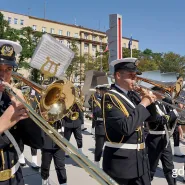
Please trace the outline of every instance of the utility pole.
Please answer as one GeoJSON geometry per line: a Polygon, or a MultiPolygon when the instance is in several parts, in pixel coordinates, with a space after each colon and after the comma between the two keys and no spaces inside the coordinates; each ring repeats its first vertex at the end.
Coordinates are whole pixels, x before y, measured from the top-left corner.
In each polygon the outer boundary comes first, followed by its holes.
{"type": "Polygon", "coordinates": [[[46,17],[46,1],[44,1],[44,20],[46,17]]]}
{"type": "Polygon", "coordinates": [[[101,56],[100,69],[101,73],[103,69],[102,68],[102,52],[103,54],[102,47],[102,38],[101,41],[101,46],[100,44],[101,52],[100,51],[101,55],[100,58],[101,56]]]}
{"type": "Polygon", "coordinates": [[[30,16],[30,12],[31,8],[28,8],[28,16],[30,16]]]}

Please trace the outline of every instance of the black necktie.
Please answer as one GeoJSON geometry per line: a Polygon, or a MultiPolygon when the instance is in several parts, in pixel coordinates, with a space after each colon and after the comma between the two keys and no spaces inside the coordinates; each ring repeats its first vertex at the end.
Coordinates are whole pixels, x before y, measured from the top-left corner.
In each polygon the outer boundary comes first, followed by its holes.
{"type": "Polygon", "coordinates": [[[131,101],[131,102],[135,104],[133,93],[132,91],[128,91],[127,95],[131,101]]]}

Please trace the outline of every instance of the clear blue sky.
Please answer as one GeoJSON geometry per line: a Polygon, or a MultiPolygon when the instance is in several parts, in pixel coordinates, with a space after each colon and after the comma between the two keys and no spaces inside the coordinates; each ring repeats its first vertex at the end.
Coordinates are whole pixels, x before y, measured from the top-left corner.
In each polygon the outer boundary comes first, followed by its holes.
{"type": "MultiPolygon", "coordinates": [[[[133,38],[138,39],[140,42],[139,46],[141,50],[148,48],[153,50],[155,52],[165,52],[172,51],[185,56],[185,0],[113,0],[67,0],[46,0],[46,18],[49,19],[59,21],[66,23],[74,24],[76,19],[76,24],[95,29],[100,29],[102,32],[109,28],[109,14],[117,13],[122,15],[123,19],[123,36],[128,37],[132,34],[133,38]]],[[[30,8],[30,15],[43,18],[44,14],[44,0],[0,0],[0,9],[24,14],[28,14],[28,8],[30,8]]]]}

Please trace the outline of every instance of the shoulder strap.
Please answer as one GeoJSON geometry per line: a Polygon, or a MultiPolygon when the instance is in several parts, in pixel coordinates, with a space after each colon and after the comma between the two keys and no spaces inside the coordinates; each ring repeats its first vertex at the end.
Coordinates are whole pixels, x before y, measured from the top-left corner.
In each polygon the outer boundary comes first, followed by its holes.
{"type": "Polygon", "coordinates": [[[135,106],[127,97],[120,93],[115,90],[111,89],[113,90],[110,90],[110,91],[115,93],[122,97],[122,98],[134,108],[135,108],[135,106]]]}
{"type": "Polygon", "coordinates": [[[98,101],[94,95],[94,101],[97,105],[100,109],[101,107],[101,106],[99,102],[98,101]]]}
{"type": "Polygon", "coordinates": [[[163,111],[160,109],[158,105],[155,105],[158,113],[161,115],[159,116],[164,116],[165,115],[163,111]]]}
{"type": "Polygon", "coordinates": [[[19,147],[15,139],[11,133],[7,130],[3,132],[6,134],[4,135],[6,135],[13,145],[16,151],[19,158],[20,158],[21,152],[19,147]]]}

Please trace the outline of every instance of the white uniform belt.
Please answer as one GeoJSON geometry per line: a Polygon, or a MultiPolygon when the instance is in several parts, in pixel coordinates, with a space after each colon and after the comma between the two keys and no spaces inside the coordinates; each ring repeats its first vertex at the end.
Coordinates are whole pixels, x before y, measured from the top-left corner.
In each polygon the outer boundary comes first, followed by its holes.
{"type": "Polygon", "coordinates": [[[162,135],[167,133],[164,131],[154,131],[150,130],[149,133],[155,135],[162,135]]]}
{"type": "Polygon", "coordinates": [[[99,118],[98,116],[97,121],[103,121],[103,118],[99,118]]]}
{"type": "Polygon", "coordinates": [[[19,160],[11,169],[11,175],[14,175],[17,171],[19,169],[20,165],[19,160]]]}
{"type": "Polygon", "coordinates": [[[121,143],[117,143],[105,142],[105,146],[113,148],[117,148],[128,149],[144,149],[145,148],[145,144],[143,143],[135,144],[121,143]]]}
{"type": "MultiPolygon", "coordinates": [[[[62,132],[62,129],[58,129],[58,131],[57,129],[58,133],[62,132]]],[[[53,133],[51,130],[48,130],[50,134],[53,133]]]]}

